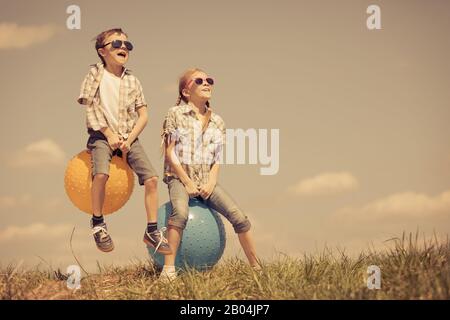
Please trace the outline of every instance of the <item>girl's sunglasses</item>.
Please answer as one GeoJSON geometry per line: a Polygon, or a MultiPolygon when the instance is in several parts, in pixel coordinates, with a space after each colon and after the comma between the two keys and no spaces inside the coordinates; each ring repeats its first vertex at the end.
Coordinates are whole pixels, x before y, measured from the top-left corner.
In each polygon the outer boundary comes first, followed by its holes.
{"type": "Polygon", "coordinates": [[[117,49],[122,47],[122,45],[123,43],[128,51],[129,51],[133,50],[133,46],[131,42],[127,41],[118,40],[114,40],[112,41],[107,43],[100,47],[101,48],[105,47],[110,44],[113,48],[117,49]]]}
{"type": "Polygon", "coordinates": [[[209,77],[205,79],[201,78],[195,78],[194,81],[197,85],[202,85],[205,80],[209,85],[214,85],[214,79],[209,77]]]}

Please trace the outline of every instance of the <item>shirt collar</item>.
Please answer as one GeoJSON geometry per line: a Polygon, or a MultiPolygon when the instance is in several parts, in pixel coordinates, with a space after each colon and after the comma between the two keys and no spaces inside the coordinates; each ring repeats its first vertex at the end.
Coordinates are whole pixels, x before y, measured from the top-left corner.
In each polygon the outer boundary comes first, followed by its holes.
{"type": "MultiPolygon", "coordinates": [[[[191,105],[187,103],[184,103],[179,106],[181,111],[183,114],[187,114],[194,111],[191,105]]],[[[210,107],[206,107],[208,108],[206,109],[211,111],[211,115],[210,120],[211,122],[215,122],[217,125],[215,114],[210,107]]]]}
{"type": "MultiPolygon", "coordinates": [[[[184,104],[180,105],[181,111],[184,113],[188,113],[192,111],[193,111],[193,107],[190,104],[186,103],[182,103],[184,104]]],[[[212,112],[211,108],[210,108],[206,106],[207,111],[208,110],[211,110],[212,112]]]]}
{"type": "MultiPolygon", "coordinates": [[[[97,63],[92,65],[92,66],[97,68],[99,71],[103,71],[105,68],[104,64],[101,62],[97,63]]],[[[125,67],[124,68],[121,77],[122,78],[126,75],[130,75],[132,71],[132,70],[125,67]]]]}

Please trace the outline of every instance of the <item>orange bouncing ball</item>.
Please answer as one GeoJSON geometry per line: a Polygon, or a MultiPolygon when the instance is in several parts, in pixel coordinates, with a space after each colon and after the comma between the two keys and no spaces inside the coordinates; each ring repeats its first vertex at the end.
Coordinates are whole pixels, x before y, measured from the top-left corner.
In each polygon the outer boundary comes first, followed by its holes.
{"type": "MultiPolygon", "coordinates": [[[[65,190],[70,200],[77,208],[86,213],[92,214],[91,189],[92,183],[91,154],[84,150],[72,158],[69,162],[66,169],[64,178],[65,190]]],[[[112,158],[110,164],[109,177],[106,184],[105,191],[105,197],[102,214],[110,214],[120,209],[129,199],[132,193],[134,185],[134,177],[133,172],[125,159],[115,155],[112,158]]]]}

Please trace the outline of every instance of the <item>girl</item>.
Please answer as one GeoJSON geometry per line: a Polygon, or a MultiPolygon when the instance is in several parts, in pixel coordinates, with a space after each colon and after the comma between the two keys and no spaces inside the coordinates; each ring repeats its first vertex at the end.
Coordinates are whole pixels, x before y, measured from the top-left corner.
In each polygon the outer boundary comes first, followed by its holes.
{"type": "Polygon", "coordinates": [[[251,224],[247,217],[218,182],[219,164],[219,157],[225,137],[225,126],[221,117],[211,110],[209,102],[215,81],[200,69],[189,69],[179,78],[179,96],[175,107],[170,108],[164,122],[162,135],[165,154],[164,175],[163,181],[168,185],[169,194],[173,210],[168,222],[168,240],[172,253],[165,256],[165,263],[161,275],[162,279],[174,280],[177,275],[174,264],[182,233],[187,223],[189,210],[189,198],[197,197],[208,206],[225,216],[232,224],[250,264],[254,268],[259,269],[254,245],[250,230],[251,224]]]}

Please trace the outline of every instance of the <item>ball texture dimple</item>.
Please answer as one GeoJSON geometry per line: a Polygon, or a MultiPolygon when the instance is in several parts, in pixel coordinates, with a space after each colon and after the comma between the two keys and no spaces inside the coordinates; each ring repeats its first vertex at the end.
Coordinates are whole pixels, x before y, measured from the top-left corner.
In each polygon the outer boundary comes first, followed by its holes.
{"type": "MultiPolygon", "coordinates": [[[[202,202],[196,199],[189,200],[189,216],[186,227],[183,232],[182,238],[176,255],[175,266],[183,270],[187,267],[194,268],[198,270],[207,270],[214,266],[221,258],[225,249],[226,239],[225,229],[222,220],[217,212],[209,208],[202,202]]],[[[158,209],[158,227],[167,226],[167,222],[172,210],[171,202],[167,202],[158,209]]],[[[159,253],[154,253],[154,248],[148,246],[148,251],[155,264],[161,268],[164,264],[164,256],[159,253]]]]}
{"type": "MultiPolygon", "coordinates": [[[[84,150],[72,158],[68,164],[65,173],[64,183],[66,192],[70,200],[77,208],[86,213],[92,214],[92,204],[91,191],[92,181],[91,174],[92,170],[91,163],[91,154],[84,150]]],[[[132,193],[134,186],[134,175],[126,160],[114,155],[111,160],[108,179],[105,188],[105,198],[102,213],[106,215],[115,212],[125,205],[132,193]]]]}

